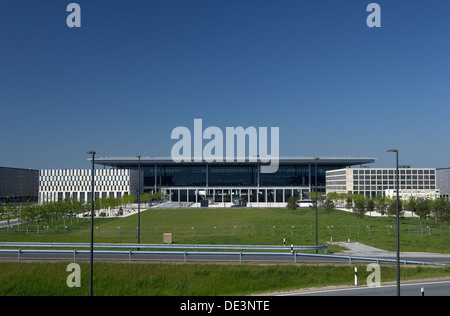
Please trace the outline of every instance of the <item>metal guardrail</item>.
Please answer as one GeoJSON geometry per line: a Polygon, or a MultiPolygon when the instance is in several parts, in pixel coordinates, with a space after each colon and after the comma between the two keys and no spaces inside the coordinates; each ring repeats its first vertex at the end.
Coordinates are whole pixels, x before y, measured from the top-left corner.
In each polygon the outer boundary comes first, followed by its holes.
{"type": "MultiPolygon", "coordinates": [[[[142,244],[110,243],[94,243],[94,248],[103,248],[152,249],[203,249],[226,250],[263,250],[292,251],[319,250],[324,250],[325,254],[327,253],[328,245],[314,246],[290,246],[268,245],[215,245],[193,244],[142,244]]],[[[10,247],[21,248],[25,247],[42,248],[90,248],[90,243],[45,243],[23,242],[0,242],[0,248],[10,247]]]]}
{"type": "MultiPolygon", "coordinates": [[[[148,258],[153,255],[174,255],[183,256],[183,261],[187,262],[189,257],[216,256],[215,259],[197,259],[205,261],[225,261],[216,257],[229,257],[232,259],[226,261],[231,261],[239,259],[239,263],[243,263],[244,257],[253,256],[263,256],[264,259],[255,259],[247,261],[267,261],[267,256],[272,258],[279,257],[287,258],[291,257],[294,263],[297,263],[297,257],[313,257],[317,259],[332,259],[339,260],[350,263],[357,261],[373,262],[380,263],[397,263],[396,259],[349,256],[319,254],[292,252],[239,252],[217,251],[213,252],[209,251],[153,251],[99,250],[95,250],[93,255],[113,255],[128,256],[128,261],[132,261],[133,256],[140,255],[134,260],[153,260],[148,258]]],[[[73,260],[81,259],[76,255],[88,255],[90,250],[65,249],[51,250],[27,249],[0,249],[0,253],[17,253],[17,260],[21,260],[23,254],[73,254],[73,260]]],[[[447,264],[428,262],[404,260],[400,260],[400,263],[405,264],[436,265],[444,266],[447,264]]],[[[170,258],[172,259],[157,258],[158,261],[172,261],[178,259],[170,258]]],[[[117,260],[122,260],[119,258],[113,258],[117,260]]]]}
{"type": "MultiPolygon", "coordinates": [[[[311,254],[300,254],[303,256],[309,256],[322,257],[340,259],[344,259],[348,261],[350,263],[352,263],[352,261],[364,261],[380,263],[384,262],[385,263],[397,263],[397,259],[367,257],[359,256],[333,255],[311,254]]],[[[402,259],[398,261],[402,264],[409,264],[432,265],[440,265],[444,266],[447,265],[443,263],[429,262],[425,261],[403,260],[402,259]]]]}
{"type": "MultiPolygon", "coordinates": [[[[161,248],[166,249],[171,248],[188,249],[191,247],[196,250],[201,249],[214,249],[219,250],[234,249],[241,249],[241,251],[176,251],[110,250],[94,250],[94,255],[114,255],[127,256],[130,262],[134,255],[137,260],[150,260],[142,257],[149,257],[153,255],[174,255],[183,256],[183,261],[187,262],[189,257],[211,256],[222,257],[227,256],[234,260],[238,257],[240,262],[244,261],[244,257],[253,256],[292,258],[294,263],[297,263],[297,257],[312,257],[318,259],[330,259],[339,260],[350,263],[357,261],[361,261],[381,263],[397,263],[396,259],[338,255],[317,254],[309,253],[302,253],[294,250],[306,250],[316,249],[316,246],[296,246],[292,247],[277,246],[237,245],[183,245],[151,244],[93,244],[97,248],[137,248],[142,249],[161,248]],[[242,251],[243,249],[264,250],[284,250],[284,252],[272,252],[242,251]],[[139,259],[135,256],[139,255],[139,259]]],[[[77,260],[77,255],[89,254],[91,250],[67,249],[4,249],[6,247],[16,247],[59,248],[83,248],[90,247],[90,244],[84,243],[26,243],[2,242],[1,245],[0,253],[17,253],[17,260],[21,260],[21,254],[73,254],[73,260],[77,260]]],[[[440,265],[444,266],[447,264],[429,262],[406,260],[399,260],[403,264],[440,265]]],[[[318,246],[322,249],[326,249],[329,246],[318,246]]],[[[158,260],[176,260],[174,259],[163,259],[159,258],[158,260]]],[[[223,261],[216,258],[215,261],[223,261]]]]}

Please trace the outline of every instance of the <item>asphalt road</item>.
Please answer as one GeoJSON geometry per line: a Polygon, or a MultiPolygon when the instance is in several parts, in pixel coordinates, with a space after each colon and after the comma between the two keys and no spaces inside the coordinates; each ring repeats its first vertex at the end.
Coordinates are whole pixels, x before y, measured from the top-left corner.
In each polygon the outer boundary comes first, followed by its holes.
{"type": "MultiPolygon", "coordinates": [[[[329,289],[310,291],[291,293],[283,295],[282,296],[397,296],[397,284],[389,284],[371,288],[367,286],[362,286],[342,288],[329,289]]],[[[415,282],[401,282],[400,291],[400,296],[422,296],[422,288],[423,290],[423,296],[450,296],[450,279],[443,280],[439,280],[415,282]]]]}

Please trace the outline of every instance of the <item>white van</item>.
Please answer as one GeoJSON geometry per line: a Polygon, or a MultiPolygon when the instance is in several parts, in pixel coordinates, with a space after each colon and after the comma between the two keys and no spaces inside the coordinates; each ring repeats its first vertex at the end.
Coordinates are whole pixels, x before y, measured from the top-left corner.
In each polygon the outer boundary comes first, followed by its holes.
{"type": "Polygon", "coordinates": [[[301,200],[297,202],[300,208],[310,208],[314,207],[313,201],[311,200],[301,200]]]}

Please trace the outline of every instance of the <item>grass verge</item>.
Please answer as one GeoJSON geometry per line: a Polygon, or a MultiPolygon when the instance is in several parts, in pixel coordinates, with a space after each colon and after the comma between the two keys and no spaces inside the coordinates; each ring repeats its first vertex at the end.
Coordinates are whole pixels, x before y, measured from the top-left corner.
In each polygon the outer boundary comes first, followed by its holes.
{"type": "MultiPolygon", "coordinates": [[[[261,244],[282,245],[285,238],[286,245],[313,245],[315,241],[315,212],[311,209],[300,209],[293,211],[282,209],[189,209],[150,209],[141,213],[141,243],[162,243],[163,233],[172,233],[174,243],[185,244],[261,244]]],[[[366,216],[358,220],[354,214],[337,210],[329,212],[319,209],[318,231],[319,245],[331,241],[345,241],[349,239],[375,247],[391,251],[396,249],[396,239],[395,220],[386,217],[380,218],[366,216]]],[[[90,219],[71,219],[64,221],[50,221],[50,226],[37,228],[32,222],[28,233],[26,224],[8,229],[4,228],[0,229],[0,241],[90,242],[90,219]]],[[[418,218],[402,218],[400,224],[401,251],[421,251],[450,253],[450,226],[437,224],[431,218],[419,227],[418,218]]],[[[95,242],[102,243],[116,242],[125,243],[137,243],[137,215],[124,218],[95,218],[95,242]]]]}
{"type": "MultiPolygon", "coordinates": [[[[245,295],[336,285],[353,285],[354,267],[358,267],[359,279],[363,284],[370,272],[366,272],[366,265],[330,265],[276,264],[272,265],[250,264],[147,263],[141,263],[95,262],[94,267],[94,295],[99,296],[212,296],[245,295]]],[[[69,262],[0,262],[0,296],[84,296],[89,294],[89,263],[85,262],[78,263],[81,269],[81,287],[68,287],[66,281],[71,272],[65,271],[69,262]]],[[[444,277],[450,277],[450,267],[403,266],[401,270],[401,279],[405,280],[444,277]]],[[[396,267],[389,265],[381,265],[381,282],[395,281],[396,276],[396,267]]]]}

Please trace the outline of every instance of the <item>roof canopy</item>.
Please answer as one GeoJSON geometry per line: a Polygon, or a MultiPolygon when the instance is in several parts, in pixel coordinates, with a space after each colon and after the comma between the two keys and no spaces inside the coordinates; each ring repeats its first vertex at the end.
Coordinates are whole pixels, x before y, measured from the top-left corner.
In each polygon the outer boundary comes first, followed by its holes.
{"type": "MultiPolygon", "coordinates": [[[[313,164],[317,161],[318,164],[325,165],[338,165],[349,166],[373,163],[377,158],[363,157],[299,157],[279,157],[279,165],[294,164],[313,164]]],[[[175,164],[180,165],[210,164],[210,165],[217,164],[237,164],[268,164],[271,162],[264,163],[257,157],[250,162],[248,158],[241,162],[235,160],[232,162],[208,162],[204,160],[198,162],[194,160],[190,162],[183,162],[177,163],[173,161],[171,157],[140,157],[140,164],[143,165],[171,165],[175,164]]],[[[100,157],[95,159],[95,163],[101,165],[114,167],[117,166],[127,165],[127,166],[139,164],[139,157],[100,157]]]]}

